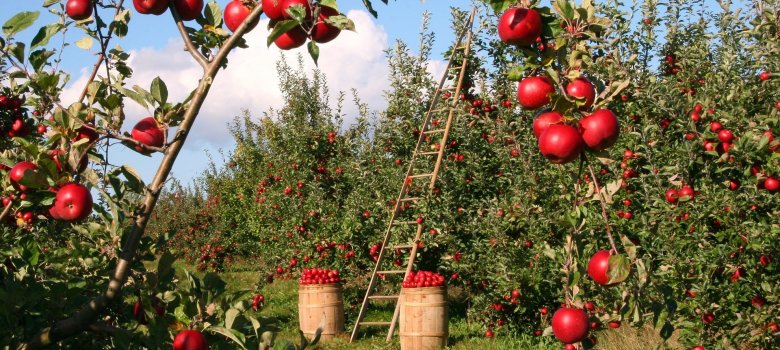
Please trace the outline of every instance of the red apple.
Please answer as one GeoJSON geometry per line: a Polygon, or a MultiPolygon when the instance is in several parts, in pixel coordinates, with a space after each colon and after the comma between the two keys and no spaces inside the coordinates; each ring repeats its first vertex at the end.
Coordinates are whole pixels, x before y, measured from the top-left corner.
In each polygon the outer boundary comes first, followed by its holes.
{"type": "Polygon", "coordinates": [[[590,277],[597,283],[601,285],[609,285],[609,280],[610,280],[608,272],[609,270],[609,260],[611,255],[608,250],[602,250],[595,253],[590,259],[587,268],[587,272],[590,277]]]}
{"type": "Polygon", "coordinates": [[[311,32],[311,39],[318,43],[326,43],[331,41],[339,35],[341,31],[340,29],[326,22],[329,17],[339,15],[338,11],[332,8],[325,6],[320,6],[320,13],[316,22],[311,32]]]}
{"type": "MultiPolygon", "coordinates": [[[[230,31],[235,32],[248,16],[253,11],[239,0],[232,0],[225,8],[223,18],[224,16],[224,23],[230,31]]],[[[259,22],[259,18],[248,25],[247,32],[251,31],[259,22]]],[[[263,8],[265,11],[265,6],[263,8]]]]}
{"type": "Polygon", "coordinates": [[[188,21],[193,20],[199,17],[204,8],[204,4],[203,0],[174,0],[173,2],[174,6],[180,17],[184,21],[188,21]]]}
{"type": "Polygon", "coordinates": [[[91,17],[93,12],[93,5],[91,0],[68,0],[66,4],[66,12],[69,17],[74,20],[78,21],[86,19],[91,17]]]}
{"type": "Polygon", "coordinates": [[[22,192],[26,192],[28,188],[20,183],[26,172],[30,171],[35,173],[38,169],[37,165],[24,161],[23,161],[18,163],[12,167],[8,174],[10,181],[14,188],[22,192]]]}
{"type": "Polygon", "coordinates": [[[765,179],[764,184],[763,183],[765,189],[770,192],[777,192],[780,188],[780,180],[774,177],[767,177],[769,178],[765,179]]]}
{"type": "MultiPolygon", "coordinates": [[[[131,134],[133,139],[148,146],[157,147],[162,147],[165,139],[164,131],[153,117],[148,117],[139,121],[132,130],[131,134]]],[[[136,151],[143,153],[150,153],[144,151],[140,146],[136,146],[136,151]]]]}
{"type": "Polygon", "coordinates": [[[584,77],[580,77],[569,83],[566,87],[566,93],[579,101],[584,101],[584,104],[580,108],[581,110],[585,110],[590,108],[593,104],[595,99],[596,92],[594,87],[590,80],[584,77]]]}
{"type": "Polygon", "coordinates": [[[710,130],[713,132],[719,132],[722,128],[723,127],[721,123],[716,121],[714,121],[710,123],[710,130]]]}
{"type": "Polygon", "coordinates": [[[547,130],[539,137],[538,144],[541,153],[551,162],[557,164],[562,164],[570,162],[576,159],[580,154],[582,150],[582,140],[577,129],[571,126],[563,124],[550,125],[547,130]]]}
{"type": "Polygon", "coordinates": [[[300,26],[296,26],[296,27],[285,33],[279,36],[274,42],[276,46],[283,50],[289,50],[300,47],[305,43],[307,38],[306,33],[300,26]]]}
{"type": "Polygon", "coordinates": [[[537,11],[533,9],[517,8],[510,8],[503,13],[498,22],[498,33],[501,40],[505,43],[522,46],[529,46],[535,43],[536,39],[540,37],[542,30],[542,21],[541,17],[537,11]]]}
{"type": "Polygon", "coordinates": [[[580,131],[584,142],[587,147],[592,150],[603,150],[609,148],[617,141],[619,134],[619,124],[617,118],[613,112],[607,109],[600,109],[581,119],[579,123],[580,131]]]}
{"type": "Polygon", "coordinates": [[[311,17],[311,12],[310,5],[308,0],[262,0],[262,5],[263,11],[270,20],[278,21],[286,19],[290,19],[290,17],[287,13],[287,9],[291,6],[298,4],[304,6],[307,11],[307,18],[311,17]]]}
{"type": "Polygon", "coordinates": [[[83,219],[89,216],[92,211],[93,200],[90,191],[85,186],[78,183],[68,183],[60,188],[56,193],[54,205],[54,211],[61,220],[70,221],[75,221],[83,219]]]}
{"type": "Polygon", "coordinates": [[[771,77],[771,73],[767,71],[764,71],[759,74],[759,79],[763,81],[769,80],[771,77]]]}
{"type": "Polygon", "coordinates": [[[563,115],[555,111],[546,111],[539,114],[536,118],[533,123],[533,130],[535,135],[537,139],[548,129],[550,125],[558,124],[563,123],[564,119],[563,115]]]}
{"type": "Polygon", "coordinates": [[[582,310],[580,309],[564,307],[555,312],[552,319],[552,327],[555,337],[563,343],[568,344],[579,342],[587,336],[590,324],[587,314],[582,310]]]}
{"type": "Polygon", "coordinates": [[[168,7],[168,0],[133,0],[134,8],[135,6],[136,11],[142,14],[147,14],[160,15],[166,11],[168,7]]]}
{"type": "Polygon", "coordinates": [[[525,109],[536,109],[548,104],[551,100],[549,95],[555,93],[555,89],[551,80],[546,76],[536,76],[523,79],[518,85],[518,89],[517,93],[519,102],[525,109]]]}
{"type": "Polygon", "coordinates": [[[723,129],[718,132],[718,138],[721,142],[726,143],[732,143],[735,137],[731,131],[727,129],[723,129]]]}
{"type": "Polygon", "coordinates": [[[184,330],[177,334],[174,340],[173,345],[173,350],[207,350],[208,346],[205,338],[203,334],[198,331],[194,330],[184,330]]]}

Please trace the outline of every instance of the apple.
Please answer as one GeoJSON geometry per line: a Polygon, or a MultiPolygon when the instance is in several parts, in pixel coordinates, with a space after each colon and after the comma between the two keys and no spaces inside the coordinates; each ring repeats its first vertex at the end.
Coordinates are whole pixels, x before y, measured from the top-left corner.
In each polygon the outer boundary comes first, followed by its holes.
{"type": "Polygon", "coordinates": [[[580,77],[570,82],[566,87],[566,93],[572,97],[576,98],[578,101],[582,101],[585,103],[579,108],[582,110],[588,109],[592,106],[595,99],[596,92],[594,87],[590,80],[584,77],[580,77]]]}
{"type": "Polygon", "coordinates": [[[610,280],[608,272],[609,270],[609,262],[611,254],[608,250],[600,250],[593,255],[590,259],[587,268],[587,272],[590,277],[597,283],[601,285],[609,285],[609,280],[610,280]]]}
{"type": "Polygon", "coordinates": [[[617,118],[613,112],[607,109],[599,109],[579,121],[579,125],[583,140],[585,144],[589,149],[598,151],[606,149],[610,147],[617,141],[619,134],[619,124],[617,118]]]}
{"type": "Polygon", "coordinates": [[[731,191],[735,191],[739,189],[741,185],[740,181],[736,179],[733,179],[728,181],[728,187],[731,191]]]}
{"type": "Polygon", "coordinates": [[[88,139],[88,143],[94,142],[99,138],[99,134],[94,130],[94,125],[90,124],[88,125],[84,125],[80,127],[76,130],[76,136],[71,141],[76,142],[82,139],[88,139]]]}
{"type": "Polygon", "coordinates": [[[587,336],[590,324],[587,314],[584,310],[573,308],[563,307],[555,312],[552,318],[552,327],[555,337],[563,343],[568,344],[579,342],[587,336]]]}
{"type": "Polygon", "coordinates": [[[680,198],[687,197],[687,198],[692,200],[695,196],[695,190],[691,187],[688,185],[684,185],[678,192],[680,198]]]}
{"type": "Polygon", "coordinates": [[[727,129],[721,129],[718,133],[718,139],[723,143],[732,143],[735,137],[731,131],[727,129]]]}
{"type": "Polygon", "coordinates": [[[692,347],[691,350],[705,350],[704,346],[700,345],[699,345],[692,347]]]}
{"type": "Polygon", "coordinates": [[[714,121],[710,123],[710,131],[714,133],[717,132],[719,132],[722,128],[723,127],[721,123],[716,121],[714,121]]]}
{"type": "Polygon", "coordinates": [[[134,8],[135,6],[136,11],[142,14],[147,14],[160,15],[167,11],[169,0],[133,0],[134,8]]]}
{"type": "Polygon", "coordinates": [[[289,50],[300,47],[306,42],[307,38],[306,33],[300,26],[297,26],[287,32],[280,35],[274,42],[276,46],[283,50],[289,50]]]}
{"type": "Polygon", "coordinates": [[[710,312],[707,312],[701,316],[701,318],[704,324],[709,324],[713,322],[715,318],[714,319],[714,314],[710,312]]]}
{"type": "MultiPolygon", "coordinates": [[[[223,18],[224,16],[224,23],[230,31],[235,32],[248,16],[252,10],[241,2],[241,0],[232,0],[225,8],[223,18]]],[[[247,32],[251,31],[259,23],[259,16],[257,19],[248,25],[247,32]]],[[[262,7],[265,11],[265,6],[262,7]]]]}
{"type": "Polygon", "coordinates": [[[147,324],[148,322],[141,300],[139,299],[134,305],[132,311],[133,316],[134,316],[139,324],[147,324]]]}
{"type": "Polygon", "coordinates": [[[539,38],[542,32],[542,21],[541,17],[537,11],[533,9],[519,8],[510,8],[503,13],[498,22],[498,33],[501,40],[505,43],[522,46],[529,46],[535,43],[537,38],[539,38]]]}
{"type": "Polygon", "coordinates": [[[526,109],[537,109],[551,102],[550,95],[556,92],[553,84],[549,77],[545,76],[535,76],[523,79],[518,85],[518,89],[517,94],[519,103],[526,109]]]}
{"type": "Polygon", "coordinates": [[[209,349],[205,338],[203,334],[198,331],[194,330],[184,330],[177,334],[174,340],[173,345],[173,350],[204,350],[209,349]]]}
{"type": "Polygon", "coordinates": [[[204,4],[203,0],[174,0],[173,3],[176,10],[180,18],[184,21],[188,21],[193,20],[199,17],[204,8],[204,4]]]}
{"type": "Polygon", "coordinates": [[[563,123],[564,119],[563,115],[555,111],[546,111],[539,114],[536,118],[533,123],[533,130],[535,135],[537,139],[548,129],[550,125],[558,124],[563,123]]]}
{"type": "Polygon", "coordinates": [[[311,39],[318,43],[326,43],[331,41],[339,35],[341,31],[340,29],[326,22],[329,17],[339,15],[338,11],[330,7],[324,6],[320,6],[320,13],[317,20],[312,29],[311,34],[311,39]]]}
{"type": "Polygon", "coordinates": [[[14,188],[22,192],[27,192],[28,187],[20,183],[26,172],[29,171],[36,172],[38,169],[37,165],[26,161],[22,161],[14,165],[8,173],[9,179],[14,188]]]}
{"type": "Polygon", "coordinates": [[[487,338],[493,338],[495,335],[493,331],[489,329],[485,331],[484,336],[487,338]]]}
{"type": "Polygon", "coordinates": [[[75,221],[83,219],[89,216],[92,211],[93,200],[90,191],[83,185],[71,182],[63,186],[57,190],[53,207],[54,211],[61,220],[68,221],[75,221]]]}
{"type": "MultiPolygon", "coordinates": [[[[132,138],[137,141],[148,146],[157,147],[162,147],[165,139],[164,131],[153,117],[148,117],[139,121],[133,128],[131,132],[132,138]]],[[[139,146],[135,146],[136,151],[143,153],[150,153],[139,146]]]]}
{"type": "Polygon", "coordinates": [[[763,183],[765,189],[770,192],[777,192],[780,188],[780,180],[774,177],[767,177],[769,178],[765,179],[764,184],[763,183]]]}
{"type": "Polygon", "coordinates": [[[263,11],[270,20],[279,21],[291,18],[287,12],[287,10],[290,6],[297,5],[303,5],[307,12],[307,18],[311,17],[311,12],[310,5],[308,0],[262,0],[262,5],[263,11]]]}
{"type": "Polygon", "coordinates": [[[66,13],[70,18],[77,21],[84,20],[91,17],[93,12],[93,5],[91,0],[68,0],[65,7],[66,13]]]}
{"type": "Polygon", "coordinates": [[[615,329],[620,327],[621,325],[622,324],[618,321],[610,321],[608,324],[609,327],[615,329]]]}
{"type": "Polygon", "coordinates": [[[571,126],[563,124],[550,125],[547,130],[539,137],[538,146],[541,153],[551,162],[555,164],[562,164],[570,162],[576,159],[580,154],[582,150],[582,139],[577,129],[571,126]]]}
{"type": "Polygon", "coordinates": [[[763,81],[769,80],[771,77],[771,73],[767,71],[764,71],[759,74],[759,79],[763,81]]]}

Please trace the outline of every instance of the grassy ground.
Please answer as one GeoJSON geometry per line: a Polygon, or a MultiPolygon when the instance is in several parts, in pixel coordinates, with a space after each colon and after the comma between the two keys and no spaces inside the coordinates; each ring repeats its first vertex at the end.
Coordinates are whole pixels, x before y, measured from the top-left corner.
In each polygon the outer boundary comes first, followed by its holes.
{"type": "MultiPolygon", "coordinates": [[[[526,335],[508,335],[499,333],[492,340],[482,337],[484,330],[480,324],[469,323],[465,319],[452,317],[449,323],[449,349],[458,350],[487,350],[520,349],[537,350],[560,349],[564,347],[552,337],[537,337],[526,335]]],[[[298,335],[297,281],[286,280],[278,280],[262,288],[262,292],[266,299],[266,303],[262,312],[263,316],[276,320],[277,326],[281,328],[277,338],[297,341],[298,335]]],[[[596,332],[597,340],[596,350],[641,350],[654,349],[662,344],[661,339],[650,329],[637,329],[629,327],[622,327],[616,330],[608,329],[596,332]]],[[[385,340],[387,327],[368,328],[355,343],[348,343],[349,334],[345,333],[341,337],[319,344],[316,348],[326,350],[400,350],[397,334],[389,344],[385,340]]],[[[257,273],[249,271],[227,272],[220,275],[226,281],[229,291],[250,288],[262,277],[257,273]]],[[[366,320],[390,320],[392,311],[388,308],[383,311],[368,313],[366,320]]],[[[682,348],[672,340],[665,348],[672,349],[682,348]]],[[[351,331],[352,325],[347,319],[347,331],[351,331]]],[[[189,267],[179,265],[176,270],[189,267]]]]}

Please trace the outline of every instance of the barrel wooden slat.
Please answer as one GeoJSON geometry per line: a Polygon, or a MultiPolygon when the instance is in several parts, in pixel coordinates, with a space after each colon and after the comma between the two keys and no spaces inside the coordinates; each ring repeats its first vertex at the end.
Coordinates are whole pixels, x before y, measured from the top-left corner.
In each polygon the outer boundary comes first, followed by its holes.
{"type": "Polygon", "coordinates": [[[440,349],[446,346],[448,335],[448,321],[446,291],[445,287],[429,287],[427,288],[403,288],[401,294],[400,301],[399,336],[402,350],[429,350],[440,349]]]}
{"type": "Polygon", "coordinates": [[[343,296],[342,289],[340,284],[325,284],[321,285],[299,285],[299,322],[300,328],[306,336],[310,339],[314,336],[316,330],[322,322],[323,330],[321,337],[322,340],[326,340],[331,339],[344,331],[344,315],[343,296]]]}

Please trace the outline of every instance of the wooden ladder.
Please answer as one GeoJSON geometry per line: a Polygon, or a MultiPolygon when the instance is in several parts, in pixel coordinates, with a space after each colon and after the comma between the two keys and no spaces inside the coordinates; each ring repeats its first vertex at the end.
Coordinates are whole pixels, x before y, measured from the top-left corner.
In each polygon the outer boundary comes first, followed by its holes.
{"type": "Polygon", "coordinates": [[[374,290],[381,275],[403,274],[405,279],[413,269],[418,248],[425,225],[417,221],[403,221],[398,219],[404,206],[421,200],[425,198],[410,196],[411,184],[418,179],[428,180],[428,194],[433,190],[440,170],[452,125],[459,108],[458,102],[468,62],[472,37],[472,29],[476,7],[471,12],[452,50],[447,67],[434,93],[432,102],[423,120],[423,127],[420,133],[398,196],[393,208],[385,235],[353,330],[349,342],[355,341],[361,326],[389,326],[387,337],[388,342],[392,339],[399,316],[400,306],[400,291],[393,295],[375,295],[374,290]],[[367,309],[372,301],[387,301],[395,303],[395,309],[391,322],[363,322],[367,309]],[[383,270],[382,266],[386,259],[386,252],[398,249],[410,249],[410,255],[404,269],[395,269],[383,270]],[[393,229],[400,226],[416,226],[416,232],[412,244],[391,245],[393,229]],[[442,134],[436,151],[424,151],[426,137],[442,134]],[[434,155],[435,159],[432,170],[419,173],[415,166],[419,158],[431,162],[434,155]],[[434,125],[430,122],[439,116],[447,118],[443,129],[438,125],[434,125]],[[455,81],[449,84],[452,77],[455,72],[455,81]]]}

